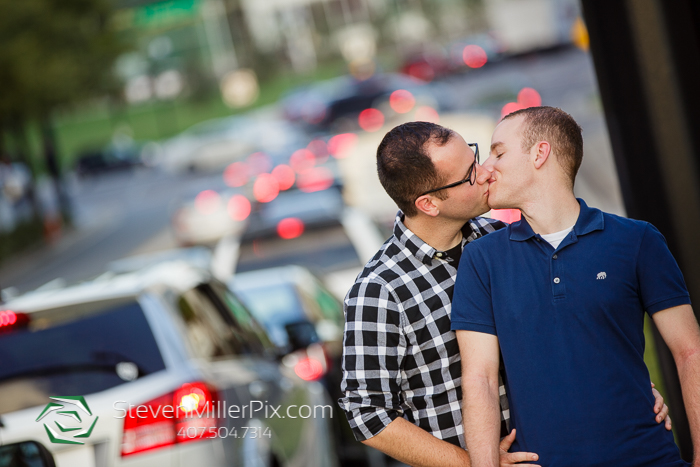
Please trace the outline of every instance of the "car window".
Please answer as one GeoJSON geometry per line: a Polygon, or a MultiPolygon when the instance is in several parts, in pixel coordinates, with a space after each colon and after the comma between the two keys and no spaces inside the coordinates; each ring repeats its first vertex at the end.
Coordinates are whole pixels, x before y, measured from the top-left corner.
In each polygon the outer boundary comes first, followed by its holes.
{"type": "Polygon", "coordinates": [[[178,307],[186,326],[188,339],[196,356],[201,358],[210,359],[235,355],[245,352],[245,342],[225,320],[210,298],[202,290],[192,289],[181,295],[178,301],[178,307]]]}
{"type": "Polygon", "coordinates": [[[319,285],[314,289],[315,293],[315,301],[319,304],[320,312],[324,319],[339,322],[337,321],[343,322],[343,312],[341,303],[328,291],[322,286],[319,285]]]}
{"type": "Polygon", "coordinates": [[[28,327],[3,333],[0,338],[0,414],[47,403],[48,397],[58,395],[86,395],[105,390],[164,369],[165,365],[155,339],[141,307],[133,297],[125,301],[95,302],[31,313],[28,327]]]}
{"type": "Polygon", "coordinates": [[[242,337],[246,342],[250,351],[256,353],[262,353],[272,350],[273,346],[269,338],[264,329],[260,324],[253,316],[240,299],[224,285],[217,282],[213,282],[209,286],[216,299],[222,306],[224,310],[224,314],[230,318],[232,323],[239,331],[242,337]]]}
{"type": "Polygon", "coordinates": [[[280,347],[285,347],[288,343],[288,336],[285,329],[286,324],[310,319],[306,315],[294,286],[290,283],[278,283],[278,284],[256,287],[240,288],[236,289],[255,316],[266,328],[273,342],[280,347]]]}

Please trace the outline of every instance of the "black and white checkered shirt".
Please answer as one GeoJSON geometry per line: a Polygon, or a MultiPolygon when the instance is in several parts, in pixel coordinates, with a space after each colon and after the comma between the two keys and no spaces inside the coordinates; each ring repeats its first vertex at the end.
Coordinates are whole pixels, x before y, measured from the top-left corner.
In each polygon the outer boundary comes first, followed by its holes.
{"type": "MultiPolygon", "coordinates": [[[[461,412],[461,363],[456,335],[450,328],[451,302],[457,269],[444,254],[428,245],[406,228],[403,222],[403,215],[399,210],[394,227],[394,234],[366,266],[347,295],[344,303],[346,322],[344,331],[342,397],[338,402],[345,412],[357,440],[365,440],[376,435],[397,417],[402,417],[441,439],[465,449],[461,412]]],[[[469,221],[463,228],[462,245],[505,226],[501,221],[478,217],[469,221]]],[[[500,386],[503,433],[509,417],[505,388],[500,386]]]]}

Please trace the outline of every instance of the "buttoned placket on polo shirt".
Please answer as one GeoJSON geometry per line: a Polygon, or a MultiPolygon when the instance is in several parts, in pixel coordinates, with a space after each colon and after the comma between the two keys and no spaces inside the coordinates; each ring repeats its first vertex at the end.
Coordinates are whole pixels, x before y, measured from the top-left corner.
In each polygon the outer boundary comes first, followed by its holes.
{"type": "Polygon", "coordinates": [[[550,282],[552,286],[552,296],[555,301],[566,299],[566,285],[562,279],[565,263],[562,256],[564,248],[578,241],[573,229],[555,250],[549,242],[543,240],[539,234],[532,237],[537,243],[540,248],[549,257],[550,282]]]}

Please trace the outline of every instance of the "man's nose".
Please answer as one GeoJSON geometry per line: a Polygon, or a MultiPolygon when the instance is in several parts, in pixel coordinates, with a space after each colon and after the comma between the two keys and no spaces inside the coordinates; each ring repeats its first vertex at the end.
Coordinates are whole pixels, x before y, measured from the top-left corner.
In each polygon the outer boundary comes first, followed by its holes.
{"type": "MultiPolygon", "coordinates": [[[[492,167],[487,165],[485,164],[476,166],[477,170],[477,175],[476,180],[478,184],[484,184],[490,179],[492,171],[492,167]]],[[[486,162],[489,162],[488,159],[486,162]]]]}

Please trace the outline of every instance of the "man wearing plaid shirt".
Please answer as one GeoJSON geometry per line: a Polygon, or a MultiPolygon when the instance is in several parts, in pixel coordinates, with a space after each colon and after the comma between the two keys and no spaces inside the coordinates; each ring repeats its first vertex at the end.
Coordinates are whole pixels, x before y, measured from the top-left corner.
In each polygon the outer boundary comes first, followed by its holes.
{"type": "MultiPolygon", "coordinates": [[[[407,464],[415,466],[470,466],[465,447],[461,411],[461,363],[458,344],[450,323],[451,303],[457,268],[465,244],[505,226],[499,221],[478,217],[489,210],[487,203],[488,175],[478,163],[478,145],[466,143],[457,133],[432,123],[412,122],[398,126],[387,133],[377,150],[378,179],[400,209],[394,227],[394,234],[367,264],[346,296],[342,391],[345,395],[339,402],[357,439],[407,464]]],[[[515,437],[514,431],[501,442],[501,466],[538,459],[534,453],[507,453],[515,437]]],[[[501,385],[502,436],[507,433],[506,426],[509,416],[505,391],[501,385]]],[[[668,410],[659,395],[655,409],[663,420],[668,410]]]]}

